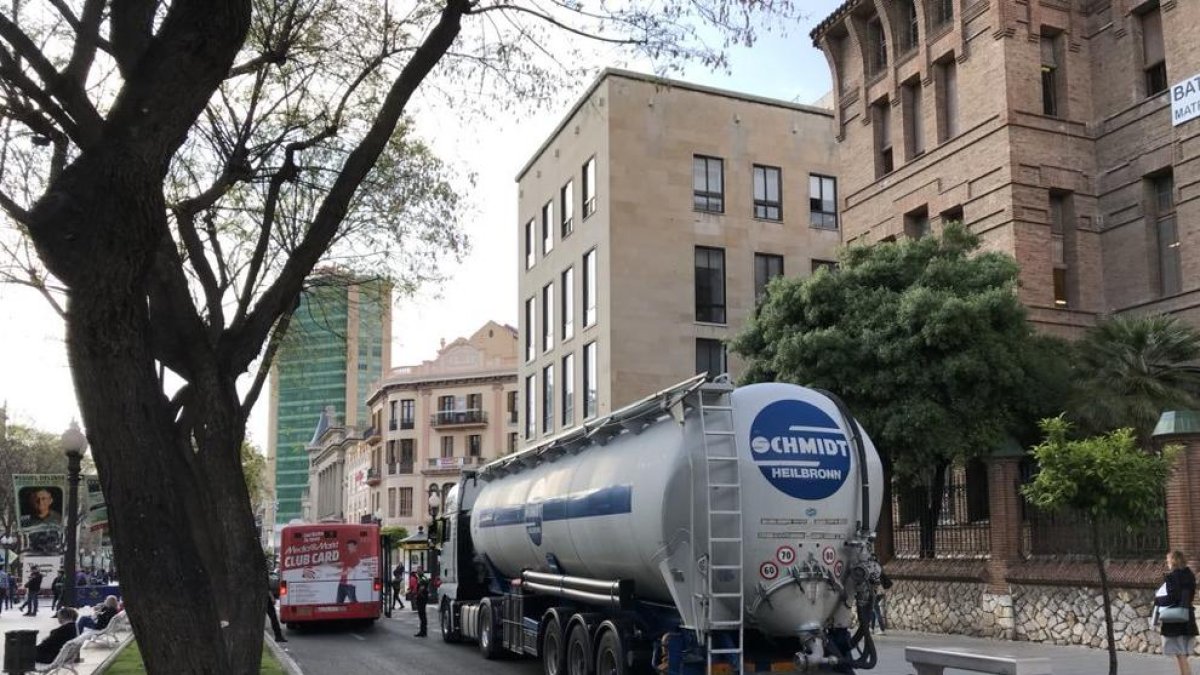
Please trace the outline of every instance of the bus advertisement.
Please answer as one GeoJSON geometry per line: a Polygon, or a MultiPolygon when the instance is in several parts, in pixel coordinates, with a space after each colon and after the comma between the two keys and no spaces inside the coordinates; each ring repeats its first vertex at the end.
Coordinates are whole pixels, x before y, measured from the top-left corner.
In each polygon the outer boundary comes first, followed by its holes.
{"type": "Polygon", "coordinates": [[[319,523],[290,525],[283,527],[281,541],[279,597],[281,621],[292,627],[303,622],[342,620],[359,620],[374,621],[381,616],[383,585],[381,576],[380,535],[378,524],[319,523]]]}

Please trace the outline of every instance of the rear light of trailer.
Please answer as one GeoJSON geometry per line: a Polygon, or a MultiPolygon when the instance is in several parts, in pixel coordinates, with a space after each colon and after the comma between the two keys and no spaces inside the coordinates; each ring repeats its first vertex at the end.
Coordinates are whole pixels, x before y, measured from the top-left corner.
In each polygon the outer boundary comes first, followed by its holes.
{"type": "Polygon", "coordinates": [[[279,595],[281,598],[287,595],[287,590],[288,588],[286,579],[279,582],[279,595]]]}

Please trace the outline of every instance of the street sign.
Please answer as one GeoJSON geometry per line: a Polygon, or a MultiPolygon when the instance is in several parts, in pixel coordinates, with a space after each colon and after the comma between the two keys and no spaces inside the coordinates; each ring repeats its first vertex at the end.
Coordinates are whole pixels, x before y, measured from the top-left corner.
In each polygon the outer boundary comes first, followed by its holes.
{"type": "Polygon", "coordinates": [[[759,571],[762,577],[767,580],[773,580],[778,576],[779,570],[775,563],[769,561],[761,564],[759,571]]]}

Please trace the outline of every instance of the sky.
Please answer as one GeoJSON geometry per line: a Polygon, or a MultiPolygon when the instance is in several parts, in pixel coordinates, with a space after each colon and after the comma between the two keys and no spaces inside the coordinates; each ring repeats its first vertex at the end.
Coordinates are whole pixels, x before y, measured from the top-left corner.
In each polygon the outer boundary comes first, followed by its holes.
{"type": "MultiPolygon", "coordinates": [[[[518,310],[517,289],[517,172],[591,83],[588,77],[560,95],[560,101],[533,112],[516,107],[511,112],[494,114],[489,120],[473,120],[469,128],[440,123],[446,118],[435,113],[417,116],[417,128],[442,158],[456,167],[461,174],[475,173],[477,182],[466,196],[470,215],[462,224],[471,242],[471,251],[461,262],[448,264],[443,270],[448,281],[397,301],[393,309],[392,366],[415,364],[435,357],[441,342],[468,336],[490,319],[516,326],[518,310]]],[[[0,284],[0,404],[7,402],[10,420],[57,433],[79,416],[65,351],[62,323],[41,296],[28,288],[0,284]]],[[[813,26],[839,6],[843,0],[798,0],[806,18],[785,34],[762,35],[754,47],[731,50],[728,72],[714,72],[696,64],[677,78],[708,86],[801,103],[813,103],[830,90],[830,77],[825,59],[807,36],[813,26]]],[[[248,424],[248,439],[261,446],[267,442],[265,391],[248,424]]],[[[648,65],[633,70],[651,71],[648,65]]],[[[595,63],[597,71],[608,63],[595,63]]]]}

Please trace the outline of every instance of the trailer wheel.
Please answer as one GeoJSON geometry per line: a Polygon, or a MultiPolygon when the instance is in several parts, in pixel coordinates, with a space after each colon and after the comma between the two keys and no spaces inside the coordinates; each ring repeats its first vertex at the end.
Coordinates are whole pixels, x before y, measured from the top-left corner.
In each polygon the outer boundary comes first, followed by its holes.
{"type": "Polygon", "coordinates": [[[443,599],[439,606],[439,619],[441,635],[444,642],[449,643],[454,643],[459,641],[459,635],[454,632],[453,627],[453,608],[449,599],[443,599]]]}
{"type": "Polygon", "coordinates": [[[493,660],[499,658],[501,651],[496,639],[492,614],[493,610],[491,604],[485,601],[481,606],[478,616],[478,641],[481,654],[486,660],[493,660]]]}
{"type": "Polygon", "coordinates": [[[563,643],[561,627],[557,617],[552,617],[547,623],[543,634],[540,652],[542,659],[544,675],[565,675],[566,665],[566,654],[563,643]]]}
{"type": "Polygon", "coordinates": [[[626,675],[629,671],[626,664],[626,650],[619,635],[614,630],[605,630],[597,649],[596,666],[596,675],[626,675]]]}
{"type": "Polygon", "coordinates": [[[591,644],[586,626],[581,623],[574,626],[568,639],[566,652],[567,660],[567,675],[591,675],[593,671],[591,657],[591,644]]]}

